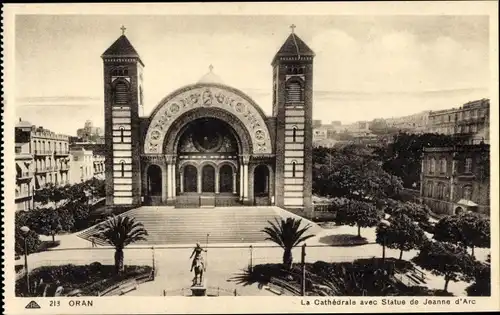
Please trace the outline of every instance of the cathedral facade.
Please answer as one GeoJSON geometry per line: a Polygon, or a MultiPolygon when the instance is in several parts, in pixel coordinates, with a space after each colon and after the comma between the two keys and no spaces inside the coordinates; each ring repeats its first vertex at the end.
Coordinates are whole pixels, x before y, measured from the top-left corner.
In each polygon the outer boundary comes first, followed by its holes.
{"type": "Polygon", "coordinates": [[[211,70],[197,83],[182,87],[166,96],[156,107],[149,117],[140,117],[139,109],[143,104],[143,78],[144,64],[139,55],[125,35],[120,36],[101,56],[104,64],[106,173],[107,205],[114,207],[131,207],[143,205],[168,205],[183,208],[233,206],[274,205],[285,208],[310,211],[312,206],[312,107],[313,52],[293,31],[272,60],[273,78],[273,113],[271,117],[265,115],[261,108],[248,96],[240,90],[226,85],[211,70]]]}

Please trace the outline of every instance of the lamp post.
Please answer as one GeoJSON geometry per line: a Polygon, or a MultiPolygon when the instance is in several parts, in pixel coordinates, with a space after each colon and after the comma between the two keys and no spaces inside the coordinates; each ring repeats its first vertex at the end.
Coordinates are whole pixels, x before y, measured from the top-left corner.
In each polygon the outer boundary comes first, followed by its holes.
{"type": "Polygon", "coordinates": [[[25,226],[22,226],[20,229],[21,231],[24,235],[24,252],[25,256],[24,259],[24,263],[26,279],[27,292],[30,293],[29,275],[28,268],[28,264],[27,259],[28,251],[27,240],[28,234],[30,231],[29,227],[25,226]]]}

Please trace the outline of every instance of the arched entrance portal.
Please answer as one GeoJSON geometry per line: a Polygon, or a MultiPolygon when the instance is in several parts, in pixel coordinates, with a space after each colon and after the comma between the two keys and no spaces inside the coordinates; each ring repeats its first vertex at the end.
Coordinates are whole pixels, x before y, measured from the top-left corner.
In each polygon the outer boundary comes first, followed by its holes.
{"type": "Polygon", "coordinates": [[[220,193],[229,193],[233,192],[233,170],[231,166],[229,165],[224,165],[220,168],[219,173],[219,181],[220,185],[219,190],[220,193]]]}
{"type": "Polygon", "coordinates": [[[183,175],[183,182],[184,192],[190,193],[196,193],[198,189],[197,186],[197,178],[198,174],[196,167],[192,165],[188,165],[184,168],[183,175]]]}
{"type": "Polygon", "coordinates": [[[455,210],[455,215],[456,215],[460,214],[464,212],[464,209],[461,207],[456,207],[455,210]]]}
{"type": "Polygon", "coordinates": [[[177,206],[183,207],[187,204],[192,205],[231,206],[241,204],[241,193],[237,186],[237,180],[240,162],[241,143],[237,133],[230,124],[221,119],[210,117],[204,117],[190,121],[180,129],[176,142],[176,160],[180,168],[179,180],[183,184],[178,194],[175,198],[177,206]]]}
{"type": "Polygon", "coordinates": [[[205,193],[215,193],[215,168],[211,165],[205,165],[202,169],[202,192],[205,193]]]}
{"type": "Polygon", "coordinates": [[[150,165],[147,170],[147,195],[149,199],[149,204],[156,204],[161,203],[162,189],[162,172],[161,168],[157,165],[150,165]]]}
{"type": "Polygon", "coordinates": [[[269,189],[270,191],[269,182],[269,176],[270,176],[268,167],[265,165],[260,165],[255,168],[254,175],[254,203],[257,205],[269,205],[270,201],[269,196],[269,189]]]}

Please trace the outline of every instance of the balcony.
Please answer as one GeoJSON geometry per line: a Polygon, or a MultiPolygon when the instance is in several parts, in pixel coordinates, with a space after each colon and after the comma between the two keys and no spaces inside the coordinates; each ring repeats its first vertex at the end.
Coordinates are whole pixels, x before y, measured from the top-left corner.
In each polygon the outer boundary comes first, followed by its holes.
{"type": "Polygon", "coordinates": [[[31,179],[33,177],[34,173],[32,172],[22,172],[17,174],[16,179],[20,180],[25,179],[31,179]]]}
{"type": "Polygon", "coordinates": [[[37,174],[46,173],[50,171],[49,168],[45,167],[47,168],[37,168],[35,172],[37,174]]]}
{"type": "Polygon", "coordinates": [[[52,155],[53,153],[53,151],[51,150],[35,150],[35,155],[42,156],[52,155]]]}
{"type": "Polygon", "coordinates": [[[15,159],[18,160],[29,160],[33,159],[33,155],[29,152],[23,152],[18,148],[16,148],[15,153],[15,159]]]}
{"type": "Polygon", "coordinates": [[[54,150],[54,155],[59,156],[67,156],[69,155],[69,151],[65,150],[56,150],[55,152],[54,150]]]}
{"type": "Polygon", "coordinates": [[[19,199],[31,198],[32,196],[28,191],[24,191],[20,192],[21,191],[16,191],[15,194],[15,198],[16,200],[19,199]]]}
{"type": "Polygon", "coordinates": [[[70,165],[63,165],[57,169],[60,171],[68,171],[70,167],[68,166],[70,165]]]}

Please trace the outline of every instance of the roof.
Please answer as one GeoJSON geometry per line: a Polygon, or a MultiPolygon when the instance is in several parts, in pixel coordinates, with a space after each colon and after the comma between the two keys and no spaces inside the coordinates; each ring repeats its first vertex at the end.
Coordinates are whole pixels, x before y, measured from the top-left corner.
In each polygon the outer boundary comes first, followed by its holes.
{"type": "Polygon", "coordinates": [[[121,35],[102,55],[101,58],[108,57],[124,57],[135,58],[139,59],[140,63],[144,65],[141,60],[139,55],[128,39],[125,35],[121,35]]]}
{"type": "Polygon", "coordinates": [[[278,51],[274,57],[273,62],[277,57],[286,56],[315,56],[315,54],[307,45],[303,40],[299,38],[296,34],[292,32],[278,51]]]}
{"type": "Polygon", "coordinates": [[[224,84],[224,83],[220,77],[213,72],[213,66],[210,66],[209,68],[209,72],[200,78],[197,83],[209,83],[224,84]]]}
{"type": "Polygon", "coordinates": [[[476,207],[479,205],[474,202],[470,200],[465,199],[461,199],[456,203],[459,205],[461,205],[471,207],[476,207]]]}
{"type": "Polygon", "coordinates": [[[31,122],[25,121],[19,121],[16,125],[15,127],[18,128],[29,128],[31,129],[33,125],[33,124],[29,123],[31,122]]]}

